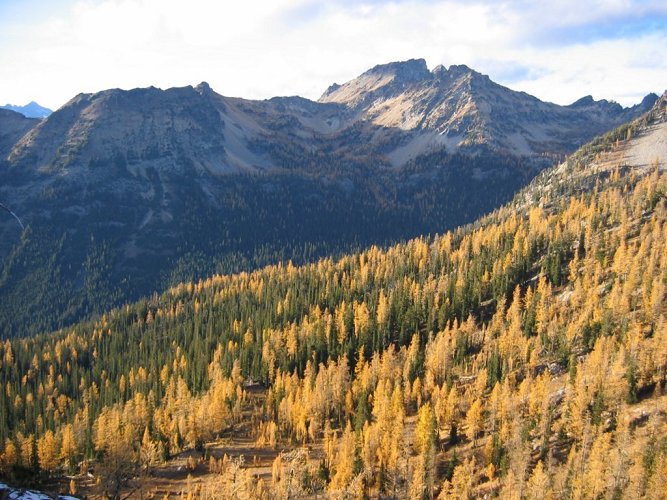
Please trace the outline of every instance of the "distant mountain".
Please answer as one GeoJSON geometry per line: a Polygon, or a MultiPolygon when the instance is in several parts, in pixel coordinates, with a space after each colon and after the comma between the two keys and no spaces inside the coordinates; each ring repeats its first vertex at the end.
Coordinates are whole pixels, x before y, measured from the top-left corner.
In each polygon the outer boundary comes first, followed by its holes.
{"type": "Polygon", "coordinates": [[[566,154],[594,136],[649,110],[658,96],[650,93],[639,105],[624,110],[619,104],[604,100],[595,101],[589,96],[567,107],[544,102],[523,92],[516,92],[493,82],[489,78],[463,65],[448,67],[439,66],[430,72],[422,58],[405,62],[379,65],[347,83],[330,87],[318,101],[325,103],[341,103],[353,111],[355,117],[391,129],[399,129],[411,133],[406,143],[388,154],[395,164],[400,164],[407,158],[415,158],[428,149],[447,147],[452,149],[483,145],[521,155],[566,154]]]}
{"type": "Polygon", "coordinates": [[[257,101],[219,96],[205,82],[193,88],[109,90],[93,94],[81,94],[42,121],[16,122],[0,160],[0,201],[13,210],[28,228],[22,234],[14,218],[0,218],[0,333],[21,335],[62,325],[176,282],[218,272],[251,268],[280,259],[308,260],[323,255],[445,230],[469,222],[505,202],[542,169],[596,135],[643,113],[656,98],[650,95],[641,105],[626,109],[606,101],[585,100],[570,106],[556,106],[501,86],[463,65],[428,70],[423,59],[377,66],[347,84],[331,86],[317,103],[297,96],[257,101]]]}
{"type": "Polygon", "coordinates": [[[20,113],[26,117],[31,118],[45,118],[54,112],[46,107],[44,107],[33,101],[23,106],[20,106],[9,104],[4,105],[6,106],[0,106],[0,108],[11,110],[20,113]]]}

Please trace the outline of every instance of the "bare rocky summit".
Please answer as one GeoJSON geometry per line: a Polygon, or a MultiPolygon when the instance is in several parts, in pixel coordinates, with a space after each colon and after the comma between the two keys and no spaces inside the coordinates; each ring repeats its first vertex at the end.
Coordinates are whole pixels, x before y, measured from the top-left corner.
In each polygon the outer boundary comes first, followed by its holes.
{"type": "Polygon", "coordinates": [[[521,155],[567,154],[591,138],[650,109],[657,98],[654,94],[647,96],[639,105],[624,110],[619,104],[604,100],[594,101],[590,96],[583,98],[569,106],[562,106],[542,101],[525,93],[513,91],[493,82],[489,78],[463,65],[438,66],[429,72],[423,59],[377,66],[352,81],[331,87],[320,98],[320,102],[343,104],[354,111],[357,118],[382,126],[412,132],[413,136],[406,146],[393,152],[394,163],[401,164],[407,157],[415,158],[426,149],[448,147],[452,149],[485,145],[495,149],[521,155]]]}

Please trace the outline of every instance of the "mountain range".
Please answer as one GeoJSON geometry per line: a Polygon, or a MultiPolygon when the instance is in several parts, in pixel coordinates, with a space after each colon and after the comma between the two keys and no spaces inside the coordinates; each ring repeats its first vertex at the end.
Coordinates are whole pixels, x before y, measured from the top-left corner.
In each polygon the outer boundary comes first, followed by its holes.
{"type": "Polygon", "coordinates": [[[34,101],[32,101],[26,105],[20,106],[9,104],[4,105],[6,106],[0,106],[0,109],[6,109],[17,112],[29,118],[36,118],[40,119],[45,118],[50,115],[53,111],[51,109],[44,107],[40,105],[34,101]]]}
{"type": "Polygon", "coordinates": [[[8,337],[55,328],[177,282],[219,272],[247,269],[278,260],[301,262],[371,244],[383,244],[423,234],[440,232],[472,221],[506,201],[540,171],[594,137],[646,112],[658,98],[652,94],[631,108],[586,97],[568,106],[559,106],[504,87],[466,66],[437,67],[430,72],[422,59],[376,66],[353,80],[328,88],[317,102],[294,96],[255,101],[218,95],[205,82],[191,88],[114,90],[78,95],[44,120],[32,120],[10,111],[0,111],[0,201],[20,217],[27,229],[22,232],[12,217],[0,218],[0,296],[0,331],[8,337]]]}

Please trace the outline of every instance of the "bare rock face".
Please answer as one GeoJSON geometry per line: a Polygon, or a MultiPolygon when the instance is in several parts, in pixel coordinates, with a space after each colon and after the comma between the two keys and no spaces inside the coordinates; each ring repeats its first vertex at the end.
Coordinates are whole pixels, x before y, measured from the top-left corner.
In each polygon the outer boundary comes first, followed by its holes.
{"type": "Polygon", "coordinates": [[[413,132],[419,137],[410,157],[415,158],[421,153],[420,148],[448,147],[454,148],[485,145],[514,154],[525,155],[566,154],[591,138],[650,109],[657,96],[650,95],[634,108],[624,109],[619,105],[605,100],[595,101],[588,95],[568,107],[543,102],[525,93],[513,91],[495,83],[485,76],[463,65],[452,65],[449,69],[439,66],[429,73],[424,60],[412,60],[405,62],[377,66],[353,80],[344,84],[330,87],[318,101],[339,103],[354,110],[358,118],[385,127],[391,127],[413,132]]]}
{"type": "Polygon", "coordinates": [[[11,165],[32,168],[45,173],[67,170],[69,174],[84,174],[84,171],[108,160],[131,169],[137,165],[136,173],[147,168],[161,166],[168,169],[171,162],[184,154],[199,168],[220,169],[224,164],[223,125],[218,109],[211,103],[209,98],[191,87],[163,91],[152,87],[127,91],[111,90],[92,95],[80,94],[55,113],[35,127],[14,146],[8,158],[11,165]]]}
{"type": "Polygon", "coordinates": [[[427,68],[425,60],[421,59],[415,59],[404,62],[397,62],[376,66],[353,80],[342,85],[333,85],[320,97],[319,102],[333,102],[343,104],[351,108],[364,111],[368,110],[376,100],[389,98],[400,94],[412,86],[418,86],[431,79],[431,75],[427,68]]]}

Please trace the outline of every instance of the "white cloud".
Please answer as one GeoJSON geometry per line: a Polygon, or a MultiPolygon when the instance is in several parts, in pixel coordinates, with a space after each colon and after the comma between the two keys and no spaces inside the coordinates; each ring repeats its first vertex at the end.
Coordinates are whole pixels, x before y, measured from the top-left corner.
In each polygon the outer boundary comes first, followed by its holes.
{"type": "Polygon", "coordinates": [[[573,102],[584,94],[592,94],[595,99],[607,98],[616,100],[625,105],[637,103],[650,91],[661,92],[667,88],[667,65],[662,54],[656,52],[656,47],[667,47],[667,36],[653,34],[634,39],[631,44],[623,40],[607,40],[585,45],[580,44],[570,47],[566,51],[555,48],[539,50],[531,50],[521,55],[524,61],[533,68],[541,70],[541,74],[533,79],[518,79],[512,83],[512,87],[539,96],[543,99],[561,103],[573,102]]]}
{"type": "Polygon", "coordinates": [[[33,99],[50,106],[59,106],[78,92],[91,92],[113,87],[128,88],[153,85],[165,88],[207,81],[221,94],[265,99],[274,95],[297,94],[316,99],[330,83],[344,81],[379,63],[424,56],[430,66],[464,63],[509,86],[555,102],[568,103],[585,94],[631,104],[649,91],[662,91],[667,86],[666,29],[641,32],[644,23],[667,15],[665,2],[618,0],[532,2],[528,0],[511,2],[479,1],[356,1],[277,0],[234,2],[191,0],[187,2],[159,0],[84,0],[65,2],[60,12],[32,22],[16,15],[0,22],[0,67],[4,67],[0,87],[0,99],[20,103],[33,99]],[[613,34],[627,21],[629,27],[620,37],[613,34]]]}

